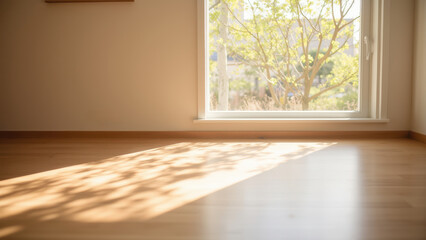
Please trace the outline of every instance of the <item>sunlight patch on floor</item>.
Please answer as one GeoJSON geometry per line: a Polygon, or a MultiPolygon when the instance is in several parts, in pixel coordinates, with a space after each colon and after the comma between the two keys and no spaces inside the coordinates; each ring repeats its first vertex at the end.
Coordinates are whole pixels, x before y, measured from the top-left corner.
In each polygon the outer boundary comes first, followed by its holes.
{"type": "Polygon", "coordinates": [[[21,226],[16,225],[14,226],[10,226],[2,228],[0,228],[0,238],[5,237],[7,236],[15,233],[18,232],[24,228],[21,226]]]}
{"type": "Polygon", "coordinates": [[[159,215],[169,211],[219,190],[269,170],[284,162],[300,158],[306,155],[330,146],[336,143],[304,142],[227,142],[223,143],[207,142],[183,142],[149,150],[122,155],[100,161],[87,163],[11,179],[0,181],[0,220],[17,219],[32,219],[42,221],[47,221],[55,219],[85,222],[113,222],[125,220],[145,220],[159,215]]]}

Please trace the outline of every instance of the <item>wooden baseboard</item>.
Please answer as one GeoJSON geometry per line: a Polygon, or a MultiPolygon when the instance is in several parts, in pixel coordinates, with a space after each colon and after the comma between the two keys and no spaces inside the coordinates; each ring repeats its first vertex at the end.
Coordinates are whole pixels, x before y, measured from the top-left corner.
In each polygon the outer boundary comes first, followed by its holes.
{"type": "Polygon", "coordinates": [[[355,138],[365,138],[369,139],[376,138],[407,138],[411,132],[407,131],[0,131],[0,138],[200,138],[204,139],[208,138],[217,139],[274,139],[290,139],[313,138],[340,138],[344,139],[355,138]]]}
{"type": "Polygon", "coordinates": [[[421,142],[426,143],[426,135],[412,131],[410,131],[409,136],[410,138],[421,142]]]}

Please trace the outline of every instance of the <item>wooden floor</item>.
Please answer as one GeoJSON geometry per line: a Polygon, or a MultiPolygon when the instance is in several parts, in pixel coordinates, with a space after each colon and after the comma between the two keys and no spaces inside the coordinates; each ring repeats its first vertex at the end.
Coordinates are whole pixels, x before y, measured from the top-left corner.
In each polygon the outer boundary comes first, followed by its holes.
{"type": "Polygon", "coordinates": [[[281,239],[290,240],[350,240],[354,239],[413,240],[426,239],[426,145],[410,139],[349,140],[258,140],[134,139],[6,139],[0,140],[0,239],[108,239],[227,240],[281,239]]]}

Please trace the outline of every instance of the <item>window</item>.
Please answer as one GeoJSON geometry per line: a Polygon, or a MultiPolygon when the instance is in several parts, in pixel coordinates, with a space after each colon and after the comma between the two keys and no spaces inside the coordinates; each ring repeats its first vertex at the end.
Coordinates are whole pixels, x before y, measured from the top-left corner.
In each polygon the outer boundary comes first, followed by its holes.
{"type": "MultiPolygon", "coordinates": [[[[372,60],[371,19],[370,0],[200,0],[201,23],[199,27],[202,34],[199,40],[200,49],[199,56],[200,60],[199,105],[199,118],[355,118],[378,118],[377,107],[371,105],[381,102],[371,100],[378,96],[378,83],[370,81],[372,60]]],[[[374,3],[377,13],[383,7],[374,3]]],[[[376,68],[380,59],[375,57],[376,68]]]]}

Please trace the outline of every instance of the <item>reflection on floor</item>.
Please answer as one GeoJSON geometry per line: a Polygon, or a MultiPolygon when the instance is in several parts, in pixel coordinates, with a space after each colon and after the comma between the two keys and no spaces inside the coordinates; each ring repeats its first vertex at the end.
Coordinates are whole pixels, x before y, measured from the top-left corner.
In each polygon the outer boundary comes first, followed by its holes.
{"type": "Polygon", "coordinates": [[[408,139],[339,141],[323,140],[225,140],[221,141],[121,139],[16,139],[0,141],[0,171],[0,238],[11,239],[212,239],[392,239],[426,239],[426,145],[408,139]]]}

